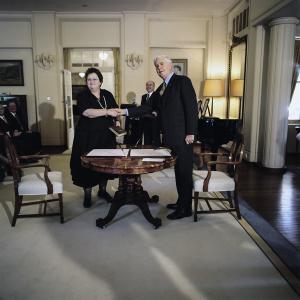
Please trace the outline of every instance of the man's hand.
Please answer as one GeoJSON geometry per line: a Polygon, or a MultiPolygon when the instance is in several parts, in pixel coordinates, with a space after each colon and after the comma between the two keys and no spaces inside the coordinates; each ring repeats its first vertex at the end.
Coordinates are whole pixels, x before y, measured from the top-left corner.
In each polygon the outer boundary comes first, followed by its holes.
{"type": "Polygon", "coordinates": [[[185,142],[188,144],[190,144],[194,142],[194,135],[186,135],[185,142]]]}
{"type": "Polygon", "coordinates": [[[124,115],[126,115],[126,109],[115,109],[119,116],[124,115]]]}

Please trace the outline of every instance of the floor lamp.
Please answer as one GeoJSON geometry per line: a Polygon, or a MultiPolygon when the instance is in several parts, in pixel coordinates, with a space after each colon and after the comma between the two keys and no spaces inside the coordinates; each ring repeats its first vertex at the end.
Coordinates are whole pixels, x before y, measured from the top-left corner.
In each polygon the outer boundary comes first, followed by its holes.
{"type": "Polygon", "coordinates": [[[230,96],[233,97],[238,97],[239,99],[239,119],[241,119],[241,117],[243,109],[243,105],[242,100],[244,89],[244,80],[242,79],[233,79],[235,80],[231,80],[230,89],[230,96]]]}
{"type": "Polygon", "coordinates": [[[220,79],[206,79],[204,83],[203,92],[203,96],[206,97],[210,97],[212,98],[211,109],[211,114],[209,115],[213,116],[213,97],[221,97],[225,95],[225,89],[224,80],[220,79]]]}

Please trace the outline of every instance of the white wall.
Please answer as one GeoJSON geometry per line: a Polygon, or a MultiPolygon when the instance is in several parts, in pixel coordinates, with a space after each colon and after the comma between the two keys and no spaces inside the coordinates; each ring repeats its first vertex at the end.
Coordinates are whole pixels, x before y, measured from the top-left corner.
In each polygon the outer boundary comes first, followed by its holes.
{"type": "Polygon", "coordinates": [[[35,93],[34,84],[34,73],[33,68],[32,49],[21,49],[23,48],[16,49],[12,49],[0,48],[0,60],[9,60],[18,59],[23,61],[24,86],[0,86],[0,92],[10,93],[16,95],[26,95],[27,97],[28,126],[30,127],[37,122],[36,113],[35,93]]]}
{"type": "Polygon", "coordinates": [[[38,118],[43,144],[48,145],[57,145],[65,143],[64,113],[62,81],[63,59],[63,48],[94,47],[120,48],[120,54],[122,101],[126,101],[126,95],[131,91],[135,93],[138,101],[145,90],[145,82],[152,77],[159,85],[160,81],[155,73],[153,65],[153,55],[164,53],[174,58],[183,58],[188,59],[188,75],[191,79],[198,97],[201,81],[209,75],[212,78],[221,77],[225,78],[226,74],[227,54],[226,17],[201,17],[166,14],[149,14],[144,12],[130,13],[99,14],[95,13],[88,14],[72,13],[65,14],[57,13],[36,12],[29,15],[9,15],[1,18],[0,47],[8,55],[7,49],[27,48],[23,54],[11,51],[11,58],[17,58],[24,55],[24,62],[26,69],[25,80],[25,88],[17,91],[23,94],[27,94],[30,99],[29,116],[29,123],[32,124],[38,118]],[[55,56],[55,64],[48,70],[41,69],[34,62],[36,56],[43,53],[55,56]],[[137,53],[143,57],[143,62],[138,69],[132,70],[125,62],[126,54],[137,53]],[[35,115],[35,110],[39,112],[38,116],[35,115]]]}
{"type": "Polygon", "coordinates": [[[13,20],[4,21],[0,21],[0,29],[1,27],[0,34],[1,48],[9,47],[16,48],[31,48],[32,46],[31,29],[31,24],[30,20],[22,20],[25,18],[21,18],[19,21],[13,20]]]}
{"type": "Polygon", "coordinates": [[[49,54],[54,56],[56,61],[50,69],[46,69],[41,68],[36,64],[34,64],[35,71],[36,93],[36,97],[38,116],[39,126],[42,138],[42,143],[45,145],[59,145],[65,143],[65,134],[64,109],[62,89],[60,82],[60,76],[62,72],[59,67],[59,63],[57,59],[57,40],[55,22],[55,13],[33,13],[32,18],[33,53],[35,57],[42,54],[49,54]]]}
{"type": "Polygon", "coordinates": [[[86,48],[89,47],[120,47],[121,40],[120,37],[120,20],[113,20],[101,19],[97,20],[79,19],[75,21],[67,20],[69,19],[62,18],[61,23],[61,44],[63,48],[82,47],[86,48]]]}

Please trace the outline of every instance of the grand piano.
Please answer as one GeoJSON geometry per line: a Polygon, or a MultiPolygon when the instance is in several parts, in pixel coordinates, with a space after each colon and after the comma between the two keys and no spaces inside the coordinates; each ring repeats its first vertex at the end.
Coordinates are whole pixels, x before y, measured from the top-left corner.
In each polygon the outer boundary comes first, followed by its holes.
{"type": "Polygon", "coordinates": [[[217,152],[219,147],[223,144],[227,143],[231,140],[235,139],[241,128],[242,124],[242,120],[238,119],[222,119],[214,117],[201,117],[198,121],[198,134],[197,138],[205,147],[209,147],[212,152],[217,152]]]}

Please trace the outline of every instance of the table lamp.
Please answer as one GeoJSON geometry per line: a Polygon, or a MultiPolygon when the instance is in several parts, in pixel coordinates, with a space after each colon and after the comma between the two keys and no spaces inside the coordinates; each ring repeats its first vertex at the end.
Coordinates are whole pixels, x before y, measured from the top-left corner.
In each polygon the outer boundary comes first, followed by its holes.
{"type": "Polygon", "coordinates": [[[203,92],[203,96],[212,98],[211,109],[211,117],[213,114],[213,97],[221,97],[225,95],[225,89],[224,80],[220,79],[206,79],[204,83],[203,92]]]}
{"type": "Polygon", "coordinates": [[[239,119],[241,118],[242,108],[242,103],[241,98],[243,97],[244,89],[244,80],[242,79],[233,79],[235,80],[231,80],[230,91],[230,96],[234,97],[238,97],[239,99],[239,119]]]}

